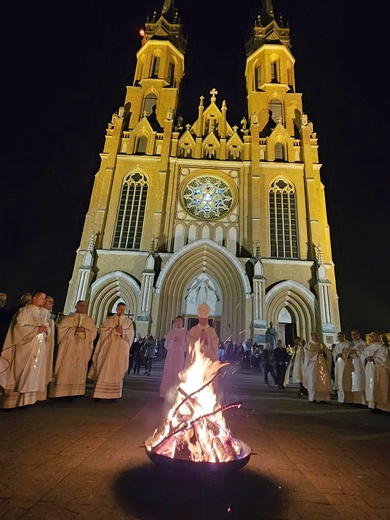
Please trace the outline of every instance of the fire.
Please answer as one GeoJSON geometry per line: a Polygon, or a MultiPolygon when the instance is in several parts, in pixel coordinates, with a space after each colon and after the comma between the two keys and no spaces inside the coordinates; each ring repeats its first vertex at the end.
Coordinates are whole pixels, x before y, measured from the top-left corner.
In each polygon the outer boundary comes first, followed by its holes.
{"type": "Polygon", "coordinates": [[[190,367],[181,373],[181,382],[177,390],[175,403],[169,412],[162,428],[157,429],[145,444],[148,451],[171,458],[188,460],[194,462],[226,462],[238,459],[242,451],[242,446],[239,441],[234,438],[226,425],[222,412],[227,409],[234,407],[239,407],[242,403],[235,403],[224,406],[220,404],[214,391],[221,368],[228,364],[217,361],[213,361],[203,355],[199,340],[195,346],[195,361],[190,367]]]}

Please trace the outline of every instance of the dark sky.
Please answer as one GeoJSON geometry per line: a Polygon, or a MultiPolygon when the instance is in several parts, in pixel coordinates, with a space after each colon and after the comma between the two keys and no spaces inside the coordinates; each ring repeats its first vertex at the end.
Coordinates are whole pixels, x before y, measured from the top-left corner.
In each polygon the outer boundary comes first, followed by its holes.
{"type": "MultiPolygon", "coordinates": [[[[126,85],[132,83],[135,65],[135,54],[140,45],[138,30],[156,6],[159,12],[164,1],[138,2],[131,0],[80,0],[63,2],[2,0],[3,28],[1,32],[3,55],[2,139],[0,204],[1,224],[0,290],[9,294],[9,305],[16,304],[22,292],[42,288],[55,297],[57,310],[62,310],[95,174],[98,170],[106,127],[114,111],[123,104],[126,85]]],[[[291,29],[292,51],[296,59],[296,87],[303,95],[303,107],[318,134],[322,176],[325,185],[343,329],[349,330],[356,327],[365,332],[375,328],[390,330],[390,308],[388,270],[390,255],[390,173],[387,158],[389,146],[389,106],[388,41],[378,9],[358,9],[353,0],[274,0],[275,11],[283,14],[291,29]]],[[[225,0],[176,1],[187,38],[186,74],[182,89],[181,108],[185,123],[195,121],[200,94],[207,98],[212,87],[218,88],[218,105],[226,98],[230,125],[238,124],[245,113],[244,44],[262,0],[242,0],[231,5],[225,0]]]]}

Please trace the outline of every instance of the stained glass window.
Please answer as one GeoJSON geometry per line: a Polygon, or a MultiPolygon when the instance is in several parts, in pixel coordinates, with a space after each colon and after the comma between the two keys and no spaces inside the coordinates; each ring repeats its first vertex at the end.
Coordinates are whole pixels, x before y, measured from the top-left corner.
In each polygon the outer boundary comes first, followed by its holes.
{"type": "Polygon", "coordinates": [[[113,243],[113,248],[122,249],[139,249],[140,247],[145,211],[148,186],[145,176],[139,173],[134,173],[126,177],[123,184],[122,189],[118,214],[113,243]]]}
{"type": "Polygon", "coordinates": [[[231,208],[233,200],[232,192],[229,186],[223,181],[215,177],[207,176],[202,177],[198,177],[188,183],[185,188],[183,194],[183,202],[186,209],[190,214],[198,218],[207,219],[219,218],[226,214],[231,208]]]}

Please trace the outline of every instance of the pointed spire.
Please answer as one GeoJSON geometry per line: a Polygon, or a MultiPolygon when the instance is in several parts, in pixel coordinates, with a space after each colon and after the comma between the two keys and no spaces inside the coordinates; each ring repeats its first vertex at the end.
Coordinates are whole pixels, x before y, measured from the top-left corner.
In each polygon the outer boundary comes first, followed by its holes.
{"type": "Polygon", "coordinates": [[[265,0],[263,10],[268,19],[273,20],[274,18],[274,10],[272,0],[265,0]]]}
{"type": "Polygon", "coordinates": [[[284,22],[282,16],[275,17],[275,13],[272,0],[263,0],[263,6],[261,12],[257,15],[252,32],[252,36],[246,44],[246,54],[248,56],[261,46],[268,43],[272,44],[277,43],[281,43],[289,49],[291,48],[290,37],[290,31],[284,22]],[[276,22],[279,18],[280,23],[276,22]]]}
{"type": "Polygon", "coordinates": [[[256,261],[257,261],[261,260],[261,253],[260,242],[258,239],[255,245],[255,257],[256,261]]]}
{"type": "Polygon", "coordinates": [[[176,46],[181,52],[185,53],[187,42],[183,34],[182,28],[178,11],[174,6],[174,0],[164,0],[160,16],[155,9],[151,22],[147,21],[145,25],[145,30],[142,35],[143,37],[142,44],[146,44],[148,40],[153,39],[168,40],[176,46]]]}
{"type": "Polygon", "coordinates": [[[162,16],[168,21],[172,21],[175,17],[177,20],[177,11],[174,7],[174,0],[165,0],[161,11],[161,16],[162,16]]]}
{"type": "Polygon", "coordinates": [[[153,258],[156,252],[157,246],[157,240],[158,240],[154,234],[153,236],[150,245],[149,250],[149,254],[153,256],[153,258]]]}

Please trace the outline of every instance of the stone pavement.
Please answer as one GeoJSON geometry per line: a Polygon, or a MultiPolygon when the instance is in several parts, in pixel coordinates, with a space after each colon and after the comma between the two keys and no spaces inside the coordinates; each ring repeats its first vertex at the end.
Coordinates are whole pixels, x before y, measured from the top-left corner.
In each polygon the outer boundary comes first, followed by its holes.
{"type": "Polygon", "coordinates": [[[163,403],[158,394],[163,362],[156,360],[151,377],[130,375],[126,378],[123,398],[117,403],[91,400],[89,388],[86,396],[72,401],[49,400],[26,408],[0,413],[1,470],[0,475],[0,519],[68,520],[167,519],[171,520],[266,519],[272,520],[371,519],[390,519],[390,416],[382,414],[374,414],[364,408],[339,404],[334,400],[324,405],[310,403],[296,395],[297,387],[288,387],[285,392],[264,385],[262,376],[248,368],[231,367],[223,381],[225,402],[244,401],[241,409],[228,411],[225,417],[234,435],[252,446],[253,453],[247,466],[231,475],[189,476],[164,472],[149,461],[141,445],[163,418],[163,403]]]}

